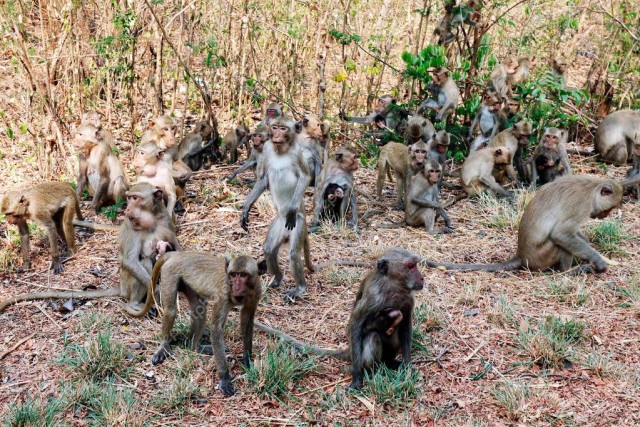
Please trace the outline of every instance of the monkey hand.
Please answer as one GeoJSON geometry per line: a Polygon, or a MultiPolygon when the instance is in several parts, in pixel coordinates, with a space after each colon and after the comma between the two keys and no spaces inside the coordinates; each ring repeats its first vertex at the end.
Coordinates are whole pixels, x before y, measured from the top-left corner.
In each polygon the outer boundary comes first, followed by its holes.
{"type": "Polygon", "coordinates": [[[243,212],[242,216],[241,217],[241,224],[242,229],[248,232],[249,217],[248,212],[243,212]]]}
{"type": "Polygon", "coordinates": [[[295,228],[297,220],[297,211],[298,210],[292,209],[287,212],[286,217],[285,228],[288,230],[292,230],[295,228]]]}

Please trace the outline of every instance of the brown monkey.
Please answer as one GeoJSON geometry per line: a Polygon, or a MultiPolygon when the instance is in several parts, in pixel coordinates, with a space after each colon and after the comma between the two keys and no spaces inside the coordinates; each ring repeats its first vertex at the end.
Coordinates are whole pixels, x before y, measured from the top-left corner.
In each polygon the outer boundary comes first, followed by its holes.
{"type": "MultiPolygon", "coordinates": [[[[446,130],[440,130],[435,134],[433,138],[428,145],[428,158],[436,161],[442,166],[443,172],[445,167],[446,166],[447,154],[450,143],[450,137],[446,130]]],[[[441,181],[442,181],[442,176],[440,177],[441,181]]]]}
{"type": "Polygon", "coordinates": [[[458,101],[460,93],[455,81],[451,78],[448,70],[444,67],[440,67],[433,72],[433,82],[430,86],[430,90],[436,99],[432,99],[428,98],[423,101],[417,109],[418,113],[422,113],[427,108],[433,109],[437,112],[435,120],[440,121],[446,121],[449,114],[455,111],[458,101]]]}
{"type": "Polygon", "coordinates": [[[477,126],[481,133],[471,142],[469,150],[470,153],[484,147],[500,130],[499,112],[502,107],[502,101],[496,96],[487,94],[478,109],[469,129],[468,135],[468,139],[471,140],[474,131],[477,126]]]}
{"type": "Polygon", "coordinates": [[[156,284],[160,276],[160,293],[164,312],[162,320],[162,343],[151,359],[153,366],[162,363],[171,353],[171,333],[177,313],[177,302],[178,292],[183,292],[189,301],[191,317],[191,325],[188,337],[188,342],[193,350],[197,352],[205,327],[208,305],[211,307],[211,341],[213,354],[218,372],[220,389],[227,397],[235,394],[226,360],[223,330],[231,306],[241,306],[240,319],[240,326],[243,342],[243,366],[248,369],[251,362],[254,319],[261,293],[258,264],[252,257],[240,256],[231,260],[206,254],[183,252],[178,253],[170,252],[162,256],[155,265],[147,292],[146,302],[143,308],[137,311],[125,306],[125,310],[134,317],[143,317],[153,305],[156,284]]]}
{"type": "Polygon", "coordinates": [[[487,92],[493,96],[496,96],[502,99],[512,98],[513,94],[512,90],[514,86],[523,82],[528,79],[530,69],[536,56],[524,56],[519,58],[515,62],[512,58],[507,65],[503,64],[497,64],[491,74],[487,92]]]}
{"type": "Polygon", "coordinates": [[[213,136],[213,128],[205,121],[200,121],[192,132],[186,134],[178,146],[178,158],[182,160],[192,171],[200,170],[204,162],[205,155],[211,156],[212,151],[212,147],[214,143],[213,136]]]}
{"type": "Polygon", "coordinates": [[[339,117],[344,121],[365,124],[373,124],[375,128],[381,130],[388,129],[394,132],[399,132],[404,124],[407,113],[399,108],[398,108],[396,99],[387,94],[379,98],[377,103],[372,113],[364,117],[354,117],[346,116],[343,111],[339,111],[339,117]]]}
{"type": "Polygon", "coordinates": [[[175,180],[172,174],[173,168],[173,163],[171,157],[153,143],[145,143],[137,147],[134,159],[132,164],[135,169],[138,176],[137,182],[145,182],[162,189],[167,200],[167,209],[172,217],[177,200],[175,180]]]}
{"type": "MultiPolygon", "coordinates": [[[[640,163],[634,165],[627,173],[627,177],[620,183],[625,187],[635,187],[636,193],[636,201],[639,202],[640,200],[640,163]]],[[[636,153],[636,157],[640,156],[640,153],[636,153]]]]}
{"type": "Polygon", "coordinates": [[[470,196],[478,194],[486,190],[495,196],[497,194],[509,198],[513,197],[512,193],[504,189],[496,180],[494,176],[494,172],[498,172],[503,173],[511,163],[511,152],[505,147],[488,147],[485,149],[479,150],[470,154],[463,164],[461,171],[461,179],[465,192],[470,196]]]}
{"type": "Polygon", "coordinates": [[[76,128],[73,144],[79,155],[79,171],[77,181],[76,196],[81,200],[84,188],[88,188],[89,193],[93,195],[92,205],[97,214],[102,206],[115,203],[119,199],[124,199],[124,194],[129,185],[119,160],[110,149],[108,142],[100,140],[100,133],[97,128],[90,125],[81,125],[76,128]]]}
{"type": "Polygon", "coordinates": [[[264,145],[271,137],[271,129],[267,126],[260,126],[252,133],[248,135],[252,146],[251,154],[248,160],[234,172],[226,176],[225,179],[228,180],[234,179],[237,175],[249,169],[253,169],[257,180],[262,175],[264,167],[263,152],[264,145]]]}
{"type": "Polygon", "coordinates": [[[409,182],[405,204],[405,221],[407,225],[414,227],[424,226],[426,231],[430,233],[448,233],[452,232],[450,219],[442,206],[439,202],[439,184],[441,179],[442,167],[436,160],[430,159],[418,173],[412,176],[409,182]],[[438,215],[442,217],[445,223],[445,227],[435,229],[435,222],[438,215]]]}
{"type": "Polygon", "coordinates": [[[451,27],[455,28],[463,23],[476,27],[481,17],[480,11],[484,5],[481,0],[469,0],[465,3],[457,6],[453,9],[453,15],[451,19],[451,27]]]}
{"type": "Polygon", "coordinates": [[[566,83],[566,73],[568,69],[568,63],[565,61],[557,61],[556,59],[552,59],[550,65],[551,69],[551,73],[554,78],[558,79],[562,87],[564,87],[566,83]]]}
{"type": "Polygon", "coordinates": [[[440,45],[445,46],[451,43],[455,38],[455,36],[452,31],[452,23],[453,9],[456,5],[456,0],[444,0],[444,6],[445,12],[439,23],[434,31],[434,35],[438,36],[437,44],[440,45]]]}
{"type": "Polygon", "coordinates": [[[406,128],[404,134],[404,141],[407,146],[419,141],[429,144],[437,132],[431,121],[420,115],[416,114],[415,115],[409,116],[406,128]]]}
{"type": "MultiPolygon", "coordinates": [[[[92,126],[98,130],[97,139],[102,143],[106,144],[111,152],[115,153],[116,147],[115,140],[112,133],[108,130],[102,127],[100,115],[95,111],[89,111],[82,114],[80,125],[87,125],[92,126]]],[[[126,149],[132,148],[130,144],[121,144],[126,149]]]]}
{"type": "MultiPolygon", "coordinates": [[[[147,183],[136,183],[125,193],[127,200],[127,207],[124,214],[125,218],[120,227],[119,238],[120,287],[93,291],[48,292],[24,294],[13,297],[0,304],[0,312],[10,305],[23,301],[57,298],[67,298],[90,299],[109,297],[121,297],[127,300],[131,307],[138,308],[143,304],[153,265],[157,258],[169,250],[180,250],[180,246],[176,236],[173,224],[164,205],[162,191],[147,183]]],[[[47,194],[56,194],[53,190],[47,189],[47,194]]]]}
{"type": "MultiPolygon", "coordinates": [[[[490,141],[487,147],[493,148],[505,146],[510,152],[512,161],[505,170],[510,179],[517,183],[519,177],[523,183],[526,179],[524,169],[522,162],[522,150],[527,147],[529,142],[529,137],[532,133],[532,123],[526,120],[522,120],[514,124],[514,126],[499,133],[490,141]],[[514,162],[519,175],[517,175],[513,167],[514,162]]],[[[500,180],[497,176],[496,178],[500,183],[500,180]]]]}
{"type": "MultiPolygon", "coordinates": [[[[512,259],[503,263],[486,265],[480,264],[454,264],[425,261],[431,267],[442,267],[453,270],[477,270],[492,271],[513,270],[522,266],[533,270],[544,270],[554,268],[564,271],[571,269],[574,257],[587,260],[594,264],[595,272],[605,272],[608,264],[618,264],[605,258],[589,245],[587,238],[579,230],[589,218],[604,218],[622,202],[623,187],[614,180],[588,175],[568,175],[538,189],[533,199],[529,202],[519,223],[517,253],[512,259]]],[[[583,265],[580,270],[587,272],[591,270],[590,265],[583,265]]]]}
{"type": "Polygon", "coordinates": [[[248,138],[247,136],[250,132],[248,128],[244,123],[240,123],[238,126],[228,132],[223,139],[223,157],[226,157],[226,154],[229,153],[231,163],[236,163],[238,159],[238,147],[244,146],[245,150],[249,153],[248,138]]]}
{"type": "Polygon", "coordinates": [[[307,114],[301,121],[296,123],[295,128],[297,134],[295,140],[295,144],[299,146],[302,151],[303,158],[307,164],[311,177],[309,185],[315,187],[320,180],[320,174],[322,170],[322,164],[324,153],[320,146],[324,136],[323,128],[325,125],[320,121],[316,115],[311,114],[307,114]]]}
{"type": "Polygon", "coordinates": [[[400,365],[396,358],[400,353],[403,364],[409,364],[411,360],[412,328],[411,321],[414,305],[414,293],[424,288],[424,279],[417,267],[421,257],[402,248],[390,248],[380,257],[373,268],[366,274],[361,282],[351,314],[348,328],[350,347],[345,350],[329,350],[308,345],[276,329],[267,326],[260,322],[255,322],[256,328],[283,339],[297,348],[323,356],[329,356],[344,360],[351,360],[352,381],[349,388],[357,389],[363,386],[364,371],[372,369],[380,362],[393,369],[400,365]]]}
{"type": "Polygon", "coordinates": [[[332,221],[346,218],[346,214],[349,207],[351,208],[351,220],[347,222],[347,226],[357,229],[357,209],[356,196],[353,181],[353,173],[358,170],[359,164],[359,160],[354,153],[345,148],[339,148],[332,159],[326,162],[319,180],[320,184],[315,194],[315,202],[314,217],[311,226],[316,228],[321,220],[326,218],[332,221]]]}
{"type": "Polygon", "coordinates": [[[535,56],[522,56],[517,59],[517,64],[512,64],[512,72],[510,71],[507,76],[507,81],[508,85],[512,88],[517,85],[527,80],[529,76],[532,65],[535,60],[535,56]]]}
{"type": "Polygon", "coordinates": [[[597,129],[595,137],[595,148],[604,161],[624,165],[631,159],[634,145],[640,144],[640,111],[632,110],[620,110],[607,115],[597,129]]]}
{"type": "Polygon", "coordinates": [[[555,128],[545,128],[541,141],[532,154],[531,161],[539,163],[536,167],[529,167],[531,187],[534,188],[537,181],[537,173],[540,167],[546,164],[537,158],[543,153],[547,159],[546,167],[542,168],[546,173],[544,179],[540,181],[544,181],[551,177],[551,181],[557,176],[572,173],[566,149],[566,144],[568,136],[568,131],[555,128]],[[560,167],[550,166],[551,162],[556,163],[556,159],[560,162],[560,167]]]}
{"type": "Polygon", "coordinates": [[[532,157],[528,164],[525,165],[531,185],[534,189],[537,184],[543,185],[552,181],[558,176],[562,175],[563,169],[560,163],[560,156],[551,151],[549,151],[532,157]]]}
{"type": "Polygon", "coordinates": [[[83,219],[76,196],[72,188],[68,183],[60,182],[47,182],[32,186],[29,190],[17,191],[10,191],[0,198],[0,214],[5,215],[8,223],[17,225],[19,230],[21,244],[23,263],[17,271],[22,272],[31,268],[28,221],[36,221],[46,228],[49,239],[53,270],[56,275],[63,271],[57,239],[59,235],[66,244],[71,254],[76,254],[76,249],[73,225],[74,214],[81,220],[83,219]]]}
{"type": "Polygon", "coordinates": [[[248,232],[249,211],[255,202],[268,186],[278,214],[270,226],[264,244],[264,251],[269,272],[275,276],[271,286],[280,286],[283,276],[278,264],[278,254],[281,244],[288,240],[290,245],[289,257],[296,287],[285,294],[291,301],[299,298],[306,290],[303,265],[299,251],[304,250],[305,262],[309,270],[313,272],[313,266],[311,262],[304,207],[304,193],[309,181],[309,172],[300,147],[295,144],[295,122],[283,116],[271,122],[272,139],[266,143],[263,151],[264,159],[264,170],[246,200],[242,210],[241,227],[248,232]]]}
{"type": "Polygon", "coordinates": [[[419,171],[427,161],[428,147],[424,142],[419,141],[407,147],[403,144],[390,142],[381,148],[378,163],[378,173],[376,193],[380,199],[386,175],[390,177],[390,168],[393,169],[397,182],[398,208],[404,209],[404,198],[406,191],[407,183],[411,176],[419,171]]]}
{"type": "Polygon", "coordinates": [[[164,153],[163,160],[168,162],[170,158],[172,169],[172,175],[180,188],[184,189],[186,183],[190,178],[192,174],[192,170],[185,164],[179,156],[178,148],[176,138],[176,133],[177,127],[174,119],[166,115],[162,115],[155,119],[149,120],[147,131],[143,134],[140,144],[153,143],[164,153]]]}

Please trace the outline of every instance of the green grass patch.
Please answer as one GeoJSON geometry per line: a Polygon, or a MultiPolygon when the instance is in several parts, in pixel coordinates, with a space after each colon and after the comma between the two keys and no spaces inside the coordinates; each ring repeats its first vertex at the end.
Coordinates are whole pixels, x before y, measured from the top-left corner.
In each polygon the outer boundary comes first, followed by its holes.
{"type": "Polygon", "coordinates": [[[531,394],[530,388],[525,383],[506,380],[496,383],[498,384],[490,391],[497,404],[505,410],[507,418],[513,421],[519,420],[523,414],[527,404],[527,400],[531,394]]]}
{"type": "Polygon", "coordinates": [[[122,385],[116,384],[113,377],[104,382],[96,383],[92,381],[85,381],[81,383],[74,390],[76,394],[74,401],[75,407],[85,412],[84,418],[88,421],[90,425],[142,425],[144,420],[138,419],[144,412],[141,408],[146,404],[136,398],[134,389],[122,385]]]}
{"type": "Polygon", "coordinates": [[[590,242],[594,244],[599,250],[607,256],[629,256],[628,252],[621,248],[621,244],[622,242],[631,238],[624,230],[620,220],[604,220],[594,224],[587,228],[586,234],[590,242]]]}
{"type": "Polygon", "coordinates": [[[426,354],[430,354],[430,350],[423,344],[429,340],[428,333],[435,330],[440,329],[443,323],[442,315],[433,309],[430,305],[424,304],[415,307],[413,313],[412,346],[417,352],[421,352],[426,354]]]}
{"type": "Polygon", "coordinates": [[[50,397],[46,399],[39,400],[28,398],[22,402],[9,405],[8,410],[3,419],[4,425],[14,427],[39,427],[58,426],[66,409],[69,405],[67,398],[63,395],[59,397],[50,397]]]}
{"type": "Polygon", "coordinates": [[[579,277],[561,275],[563,276],[548,277],[547,280],[548,296],[549,296],[565,303],[569,303],[574,306],[582,306],[587,302],[590,296],[589,290],[587,289],[585,276],[579,277]]]}
{"type": "Polygon", "coordinates": [[[197,396],[201,394],[200,388],[198,384],[188,378],[178,378],[162,389],[162,391],[154,395],[151,400],[151,405],[162,413],[177,413],[180,417],[187,411],[193,399],[197,396]]]}
{"type": "Polygon", "coordinates": [[[362,392],[367,395],[374,396],[377,403],[387,406],[396,407],[401,407],[410,406],[413,400],[419,396],[422,386],[419,380],[419,371],[403,365],[397,370],[390,369],[382,363],[373,373],[365,372],[365,383],[362,392]]]}
{"type": "Polygon", "coordinates": [[[561,368],[566,360],[569,360],[575,354],[573,346],[579,343],[583,338],[583,333],[586,327],[585,324],[575,319],[564,320],[560,318],[552,316],[548,316],[539,322],[536,329],[530,327],[518,330],[517,341],[520,347],[532,358],[534,362],[546,368],[561,368]]]}
{"type": "Polygon", "coordinates": [[[502,326],[516,326],[519,315],[519,310],[515,303],[508,299],[508,298],[505,294],[501,294],[496,297],[492,297],[493,306],[488,311],[488,319],[492,322],[502,326]]]}

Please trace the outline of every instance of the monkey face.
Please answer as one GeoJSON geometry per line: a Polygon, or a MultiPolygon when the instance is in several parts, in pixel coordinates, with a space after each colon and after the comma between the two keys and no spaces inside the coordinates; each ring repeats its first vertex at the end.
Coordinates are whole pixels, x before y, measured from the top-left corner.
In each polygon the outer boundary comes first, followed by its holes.
{"type": "Polygon", "coordinates": [[[147,166],[152,165],[156,165],[163,152],[158,150],[153,146],[149,144],[149,145],[140,146],[136,151],[132,164],[137,173],[139,173],[147,166]]]}
{"type": "Polygon", "coordinates": [[[82,151],[90,150],[94,146],[99,142],[97,137],[98,129],[91,125],[81,125],[76,129],[74,139],[72,143],[75,148],[82,151]]]}
{"type": "Polygon", "coordinates": [[[17,192],[11,192],[6,195],[2,202],[2,205],[0,209],[0,213],[4,214],[8,223],[13,225],[17,225],[25,222],[28,217],[28,212],[29,200],[23,195],[17,192]]]}
{"type": "Polygon", "coordinates": [[[90,125],[96,128],[100,128],[101,126],[101,122],[100,117],[97,112],[93,111],[82,114],[81,123],[81,124],[85,125],[90,125]]]}
{"type": "Polygon", "coordinates": [[[338,203],[344,198],[345,193],[343,187],[337,184],[332,183],[328,185],[325,194],[325,199],[328,204],[332,207],[338,203]]]}
{"type": "Polygon", "coordinates": [[[411,150],[411,156],[413,164],[419,169],[423,168],[426,162],[427,158],[427,150],[422,148],[415,147],[415,145],[414,144],[415,149],[411,150]]]}
{"type": "Polygon", "coordinates": [[[264,138],[263,134],[261,133],[256,133],[251,136],[251,141],[252,147],[256,149],[257,151],[261,152],[263,148],[264,138]]]}
{"type": "Polygon", "coordinates": [[[427,171],[427,178],[430,184],[433,185],[437,184],[440,178],[441,173],[439,169],[434,169],[432,168],[427,171]]]}
{"type": "Polygon", "coordinates": [[[283,153],[287,150],[291,140],[294,132],[286,124],[278,123],[271,126],[272,135],[271,139],[276,149],[279,153],[283,153]]]}
{"type": "Polygon", "coordinates": [[[448,145],[444,144],[437,144],[436,146],[436,150],[441,154],[446,154],[448,147],[448,145]]]}
{"type": "Polygon", "coordinates": [[[177,127],[174,119],[168,116],[164,115],[154,120],[149,120],[149,126],[152,130],[157,140],[162,140],[167,149],[173,147],[176,143],[175,134],[177,127]]]}
{"type": "Polygon", "coordinates": [[[250,275],[246,272],[242,271],[238,272],[232,272],[234,271],[228,273],[229,282],[231,283],[231,298],[232,302],[236,305],[241,305],[245,299],[252,291],[249,286],[250,282],[250,275]]]}

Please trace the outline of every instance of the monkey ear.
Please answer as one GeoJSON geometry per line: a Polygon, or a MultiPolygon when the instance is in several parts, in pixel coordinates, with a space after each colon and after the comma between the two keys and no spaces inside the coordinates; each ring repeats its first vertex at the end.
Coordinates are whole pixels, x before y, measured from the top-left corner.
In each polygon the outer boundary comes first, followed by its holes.
{"type": "Polygon", "coordinates": [[[308,127],[309,123],[309,119],[306,117],[304,117],[302,121],[302,124],[305,128],[308,127]]]}
{"type": "Polygon", "coordinates": [[[336,153],[335,155],[335,159],[337,162],[341,162],[343,157],[343,153],[336,153]]]}
{"type": "Polygon", "coordinates": [[[380,274],[385,275],[388,273],[388,261],[384,259],[380,259],[382,260],[378,260],[377,265],[377,269],[380,274]]]}
{"type": "Polygon", "coordinates": [[[327,133],[328,131],[328,126],[324,123],[320,123],[320,129],[323,134],[327,133]]]}
{"type": "Polygon", "coordinates": [[[164,157],[165,151],[163,150],[159,150],[156,155],[156,156],[158,159],[162,159],[164,157]]]}
{"type": "Polygon", "coordinates": [[[295,131],[297,134],[301,133],[303,126],[301,122],[296,122],[294,127],[295,131]]]}
{"type": "Polygon", "coordinates": [[[19,201],[19,204],[25,207],[27,207],[29,204],[29,200],[23,195],[22,195],[19,201]]]}
{"type": "Polygon", "coordinates": [[[148,128],[153,128],[155,125],[155,119],[150,119],[148,123],[148,128]]]}
{"type": "Polygon", "coordinates": [[[257,265],[258,265],[258,274],[261,275],[267,274],[267,264],[266,259],[262,259],[264,260],[259,261],[257,265]]]}
{"type": "Polygon", "coordinates": [[[497,156],[501,155],[502,153],[502,149],[497,149],[494,151],[494,155],[497,156]]]}
{"type": "Polygon", "coordinates": [[[153,193],[154,204],[160,204],[160,203],[164,204],[164,194],[163,190],[159,187],[156,187],[155,191],[153,193]]]}
{"type": "Polygon", "coordinates": [[[612,185],[606,184],[601,189],[600,194],[603,196],[608,196],[612,194],[613,194],[613,190],[611,186],[612,185]]]}
{"type": "Polygon", "coordinates": [[[225,273],[228,272],[228,268],[230,263],[230,261],[229,257],[225,257],[225,273]]]}

